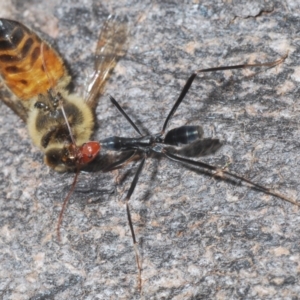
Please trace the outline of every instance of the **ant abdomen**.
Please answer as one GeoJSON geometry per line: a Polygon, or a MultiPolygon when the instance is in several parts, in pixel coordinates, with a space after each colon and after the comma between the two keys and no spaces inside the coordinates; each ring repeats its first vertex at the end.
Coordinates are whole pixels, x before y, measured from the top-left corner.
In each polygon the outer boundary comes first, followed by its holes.
{"type": "Polygon", "coordinates": [[[177,146],[179,146],[183,144],[189,144],[203,137],[203,130],[201,126],[180,126],[182,127],[175,128],[171,130],[167,133],[165,137],[164,142],[166,144],[177,146]]]}

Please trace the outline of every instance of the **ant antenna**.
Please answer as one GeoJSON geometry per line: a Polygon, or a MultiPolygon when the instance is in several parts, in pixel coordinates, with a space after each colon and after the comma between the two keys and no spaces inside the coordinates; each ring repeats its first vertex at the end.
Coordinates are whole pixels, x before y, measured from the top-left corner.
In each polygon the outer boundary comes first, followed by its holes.
{"type": "MultiPolygon", "coordinates": [[[[61,241],[60,231],[60,227],[62,222],[64,212],[66,208],[70,198],[74,191],[78,178],[80,172],[80,168],[78,163],[76,161],[76,171],[71,188],[68,193],[64,200],[57,224],[57,235],[58,241],[61,241]]],[[[79,152],[73,135],[71,129],[69,122],[66,115],[65,110],[63,106],[62,99],[59,100],[59,105],[66,123],[69,133],[71,140],[71,145],[69,149],[70,150],[74,151],[74,156],[78,156],[79,152]]]]}
{"type": "MultiPolygon", "coordinates": [[[[73,154],[75,158],[79,157],[80,153],[75,141],[66,113],[63,105],[63,101],[60,93],[58,92],[54,95],[53,96],[54,85],[54,81],[50,74],[46,65],[44,53],[44,43],[42,42],[40,47],[42,63],[43,67],[48,79],[50,85],[49,94],[55,103],[57,100],[59,104],[59,108],[60,108],[65,121],[66,126],[67,126],[71,141],[71,144],[69,148],[69,151],[73,151],[73,154]]],[[[70,198],[74,191],[78,178],[80,171],[79,163],[76,160],[76,172],[73,181],[72,185],[67,195],[64,200],[61,211],[60,212],[58,221],[57,226],[57,235],[58,241],[61,241],[60,231],[60,227],[62,222],[64,212],[66,208],[70,198]]]]}
{"type": "Polygon", "coordinates": [[[79,167],[77,167],[77,170],[74,177],[72,185],[66,197],[65,198],[60,212],[58,221],[56,230],[57,232],[57,236],[59,243],[61,240],[60,229],[63,218],[64,212],[70,199],[70,198],[74,191],[76,184],[78,180],[78,178],[80,171],[79,167]]]}

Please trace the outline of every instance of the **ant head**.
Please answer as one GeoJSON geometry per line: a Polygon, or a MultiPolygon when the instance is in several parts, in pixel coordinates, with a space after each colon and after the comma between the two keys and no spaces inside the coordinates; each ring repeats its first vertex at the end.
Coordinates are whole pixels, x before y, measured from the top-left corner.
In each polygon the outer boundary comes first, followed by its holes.
{"type": "Polygon", "coordinates": [[[101,147],[99,143],[94,141],[91,141],[84,144],[80,147],[76,146],[76,144],[72,143],[65,147],[63,149],[59,156],[61,161],[60,165],[65,167],[64,168],[76,170],[76,174],[75,174],[72,186],[64,201],[60,214],[57,226],[57,232],[58,240],[60,240],[60,227],[62,220],[64,211],[71,196],[75,188],[80,170],[83,166],[91,162],[97,156],[99,152],[101,147]]]}
{"type": "Polygon", "coordinates": [[[78,165],[82,166],[87,164],[94,160],[97,155],[99,154],[101,147],[99,143],[95,141],[89,141],[81,146],[80,148],[79,146],[79,156],[78,165]]]}
{"type": "Polygon", "coordinates": [[[73,143],[64,148],[64,154],[63,154],[61,159],[63,163],[67,166],[79,169],[84,166],[93,161],[100,151],[101,146],[98,142],[92,141],[90,141],[86,143],[79,147],[74,144],[73,143]]]}

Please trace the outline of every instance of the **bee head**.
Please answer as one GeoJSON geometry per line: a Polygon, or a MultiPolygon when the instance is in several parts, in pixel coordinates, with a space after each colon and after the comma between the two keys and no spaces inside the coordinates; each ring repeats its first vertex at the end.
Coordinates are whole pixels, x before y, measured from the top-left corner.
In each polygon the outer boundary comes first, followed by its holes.
{"type": "Polygon", "coordinates": [[[44,160],[47,165],[56,171],[61,172],[78,170],[79,169],[93,161],[100,151],[101,146],[98,142],[90,141],[86,143],[79,147],[72,143],[68,145],[62,147],[55,146],[57,147],[52,147],[45,153],[44,160]]]}

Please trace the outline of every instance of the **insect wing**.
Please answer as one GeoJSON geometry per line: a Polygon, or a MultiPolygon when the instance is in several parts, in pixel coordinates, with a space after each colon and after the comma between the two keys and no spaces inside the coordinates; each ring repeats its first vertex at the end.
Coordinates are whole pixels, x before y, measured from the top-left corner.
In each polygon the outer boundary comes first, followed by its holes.
{"type": "Polygon", "coordinates": [[[28,117],[28,108],[25,106],[24,106],[23,102],[10,92],[5,86],[4,82],[0,82],[0,98],[9,108],[13,110],[15,114],[17,114],[25,123],[28,117]]]}
{"type": "Polygon", "coordinates": [[[126,21],[121,21],[116,18],[110,17],[106,22],[100,34],[97,45],[95,54],[96,58],[95,65],[95,70],[91,82],[87,87],[85,95],[85,101],[92,107],[96,107],[98,100],[97,96],[103,92],[104,84],[111,72],[114,68],[119,59],[125,55],[128,47],[128,27],[126,21]]]}

